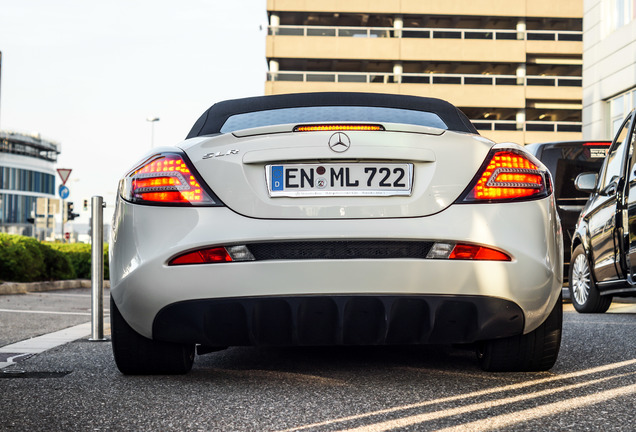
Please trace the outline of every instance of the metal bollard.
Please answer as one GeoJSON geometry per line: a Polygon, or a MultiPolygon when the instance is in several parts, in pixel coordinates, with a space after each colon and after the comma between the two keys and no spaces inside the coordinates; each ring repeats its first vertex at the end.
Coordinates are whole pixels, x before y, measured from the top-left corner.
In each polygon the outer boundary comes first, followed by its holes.
{"type": "Polygon", "coordinates": [[[92,329],[90,341],[105,341],[104,335],[103,292],[104,267],[103,256],[103,210],[104,204],[102,196],[93,196],[91,200],[92,223],[91,230],[91,271],[92,305],[91,311],[92,321],[92,329]]]}

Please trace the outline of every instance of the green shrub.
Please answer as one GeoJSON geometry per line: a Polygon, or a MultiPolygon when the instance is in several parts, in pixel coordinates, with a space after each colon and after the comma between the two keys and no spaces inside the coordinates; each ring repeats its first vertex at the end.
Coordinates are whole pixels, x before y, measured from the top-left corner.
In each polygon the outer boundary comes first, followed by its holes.
{"type": "Polygon", "coordinates": [[[43,255],[46,269],[46,280],[57,280],[76,279],[76,273],[68,255],[51,247],[48,245],[43,243],[39,243],[40,249],[43,255]]]}
{"type": "Polygon", "coordinates": [[[27,282],[43,280],[46,276],[45,260],[38,241],[29,237],[19,236],[0,233],[0,279],[5,280],[21,282],[27,282]]]}
{"type": "MultiPolygon", "coordinates": [[[[71,279],[78,278],[91,279],[91,246],[83,243],[68,244],[56,243],[41,243],[32,238],[28,237],[0,233],[0,281],[31,282],[38,281],[71,279]]],[[[104,278],[109,279],[108,245],[104,245],[104,278]]]]}
{"type": "MultiPolygon", "coordinates": [[[[83,243],[74,243],[70,244],[56,243],[50,243],[51,247],[65,254],[69,258],[77,278],[84,279],[91,279],[91,265],[92,261],[91,252],[91,245],[83,243]]],[[[104,244],[104,279],[109,279],[108,252],[108,245],[104,244]]]]}

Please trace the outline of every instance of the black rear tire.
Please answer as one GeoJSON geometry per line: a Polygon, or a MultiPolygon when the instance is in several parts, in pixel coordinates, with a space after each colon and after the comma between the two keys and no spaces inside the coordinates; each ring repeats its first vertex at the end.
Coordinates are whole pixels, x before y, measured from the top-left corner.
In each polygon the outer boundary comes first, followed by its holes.
{"type": "Polygon", "coordinates": [[[570,265],[569,286],[568,288],[573,306],[580,313],[605,313],[609,308],[612,301],[612,296],[604,296],[599,293],[594,280],[588,258],[582,245],[578,245],[573,252],[570,265]]]}
{"type": "Polygon", "coordinates": [[[156,341],[144,337],[131,328],[124,319],[111,297],[110,301],[111,333],[113,353],[117,367],[123,374],[130,375],[159,374],[184,374],[191,370],[194,359],[194,344],[179,344],[156,341]]]}
{"type": "Polygon", "coordinates": [[[544,322],[535,330],[527,334],[485,341],[478,344],[477,355],[481,368],[486,371],[497,372],[513,372],[546,371],[553,367],[557,359],[560,347],[562,330],[562,299],[560,295],[553,309],[544,322]]]}

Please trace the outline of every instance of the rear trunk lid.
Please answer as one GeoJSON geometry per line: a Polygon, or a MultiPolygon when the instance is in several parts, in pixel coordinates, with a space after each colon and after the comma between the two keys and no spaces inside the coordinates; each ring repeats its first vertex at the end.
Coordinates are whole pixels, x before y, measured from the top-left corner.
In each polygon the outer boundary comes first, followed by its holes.
{"type": "Polygon", "coordinates": [[[277,125],[209,137],[198,137],[184,141],[181,145],[204,181],[227,207],[242,215],[255,218],[286,219],[334,219],[420,217],[440,212],[453,203],[467,187],[479,169],[494,143],[482,136],[411,125],[383,124],[383,131],[328,131],[294,132],[291,125],[277,125]],[[277,176],[282,173],[283,184],[276,184],[277,176]]]}

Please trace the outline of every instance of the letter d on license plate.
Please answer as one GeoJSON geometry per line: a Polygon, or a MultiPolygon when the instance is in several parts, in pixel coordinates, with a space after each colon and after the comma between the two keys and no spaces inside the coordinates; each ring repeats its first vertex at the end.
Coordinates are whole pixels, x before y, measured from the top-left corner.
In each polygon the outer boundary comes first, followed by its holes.
{"type": "Polygon", "coordinates": [[[408,163],[331,163],[327,164],[292,164],[270,165],[266,166],[266,178],[270,197],[309,197],[332,196],[391,196],[400,195],[407,196],[411,195],[413,176],[413,165],[408,163]]]}
{"type": "Polygon", "coordinates": [[[283,166],[271,166],[271,191],[282,191],[284,190],[283,186],[284,170],[283,166]]]}

